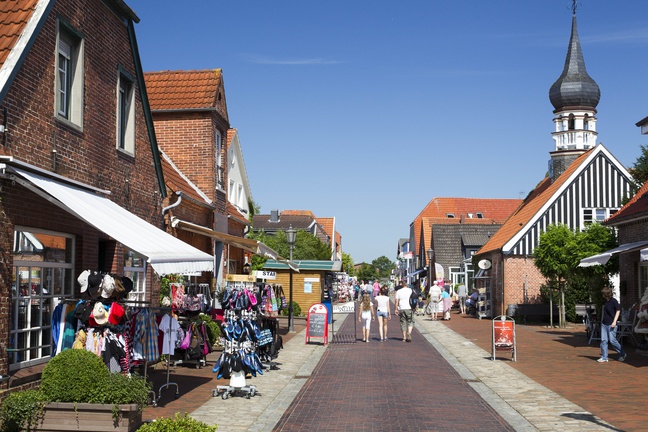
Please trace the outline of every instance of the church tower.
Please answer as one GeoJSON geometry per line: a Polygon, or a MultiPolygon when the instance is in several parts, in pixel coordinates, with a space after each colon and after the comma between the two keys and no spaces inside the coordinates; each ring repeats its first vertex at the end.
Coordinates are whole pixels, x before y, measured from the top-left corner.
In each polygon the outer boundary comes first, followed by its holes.
{"type": "Polygon", "coordinates": [[[561,75],[551,87],[549,93],[549,97],[554,109],[554,131],[552,135],[555,142],[555,150],[551,152],[551,159],[549,163],[549,175],[555,180],[578,156],[596,145],[597,134],[596,129],[596,107],[600,99],[600,90],[597,84],[587,73],[578,35],[576,16],[576,7],[574,1],[571,34],[563,71],[561,75]]]}

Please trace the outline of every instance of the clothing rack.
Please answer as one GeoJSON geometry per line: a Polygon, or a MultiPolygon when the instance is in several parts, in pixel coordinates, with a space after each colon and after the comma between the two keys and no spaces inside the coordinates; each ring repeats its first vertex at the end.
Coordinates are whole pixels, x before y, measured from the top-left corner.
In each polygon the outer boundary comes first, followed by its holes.
{"type": "MultiPolygon", "coordinates": [[[[162,391],[170,387],[175,386],[176,391],[174,395],[176,399],[179,397],[179,387],[177,383],[170,381],[170,353],[166,358],[165,362],[166,376],[166,382],[159,387],[156,398],[156,391],[152,390],[148,393],[152,395],[152,403],[153,407],[157,407],[162,395],[162,391]]],[[[133,305],[140,309],[147,309],[151,312],[163,312],[171,317],[172,307],[154,307],[150,306],[150,302],[140,301],[125,301],[124,304],[129,305],[133,305]],[[147,305],[142,308],[136,305],[147,305]]],[[[144,357],[144,377],[147,378],[148,368],[148,360],[144,357]]],[[[171,348],[171,338],[168,337],[169,348],[171,348]]],[[[149,342],[146,339],[144,343],[149,342]]],[[[171,327],[168,331],[172,331],[171,327]]]]}

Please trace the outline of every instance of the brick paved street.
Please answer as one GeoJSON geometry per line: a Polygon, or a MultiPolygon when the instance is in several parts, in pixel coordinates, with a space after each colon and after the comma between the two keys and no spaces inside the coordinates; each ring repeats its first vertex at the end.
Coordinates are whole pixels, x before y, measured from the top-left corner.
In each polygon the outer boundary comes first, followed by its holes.
{"type": "MultiPolygon", "coordinates": [[[[381,343],[375,334],[370,343],[359,341],[355,344],[332,344],[325,352],[313,375],[283,416],[275,430],[280,431],[300,431],[307,430],[330,431],[399,431],[464,430],[497,431],[514,430],[468,385],[430,344],[415,329],[412,343],[402,343],[398,320],[391,320],[389,328],[389,340],[381,343]]],[[[353,332],[353,321],[348,318],[338,332],[345,333],[353,332]]]]}

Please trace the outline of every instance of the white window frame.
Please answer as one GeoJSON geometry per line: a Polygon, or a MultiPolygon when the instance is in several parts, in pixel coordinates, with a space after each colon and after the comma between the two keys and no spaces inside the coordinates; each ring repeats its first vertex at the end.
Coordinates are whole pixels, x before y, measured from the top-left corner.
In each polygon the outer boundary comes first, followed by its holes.
{"type": "Polygon", "coordinates": [[[147,262],[146,257],[130,249],[126,249],[124,252],[124,276],[129,277],[133,282],[133,290],[127,295],[127,300],[134,301],[146,301],[146,282],[147,262]]]}
{"type": "Polygon", "coordinates": [[[84,72],[84,42],[82,37],[67,24],[59,20],[57,30],[56,64],[55,95],[55,114],[56,118],[81,130],[83,129],[84,72]]]}
{"type": "Polygon", "coordinates": [[[11,371],[46,362],[51,358],[52,351],[57,342],[52,340],[52,314],[57,305],[63,300],[74,296],[75,271],[74,267],[75,257],[75,235],[21,226],[14,226],[14,249],[13,274],[15,278],[12,290],[9,355],[9,370],[11,371]],[[18,244],[33,239],[34,244],[38,240],[32,235],[40,233],[60,237],[69,243],[69,254],[64,262],[24,259],[25,253],[18,250],[18,244]],[[24,294],[22,289],[23,281],[27,281],[24,294]]]}
{"type": "Polygon", "coordinates": [[[132,156],[135,154],[135,106],[135,80],[125,70],[120,70],[118,74],[117,91],[116,112],[117,122],[116,127],[117,149],[126,153],[132,156]]]}
{"type": "Polygon", "coordinates": [[[618,208],[606,208],[599,207],[595,208],[582,208],[582,229],[595,222],[601,222],[611,216],[618,211],[618,208]]]}
{"type": "Polygon", "coordinates": [[[223,146],[222,136],[219,130],[214,130],[214,143],[216,155],[215,154],[216,160],[217,171],[216,176],[216,189],[219,190],[224,191],[224,177],[223,158],[222,154],[223,146]]]}

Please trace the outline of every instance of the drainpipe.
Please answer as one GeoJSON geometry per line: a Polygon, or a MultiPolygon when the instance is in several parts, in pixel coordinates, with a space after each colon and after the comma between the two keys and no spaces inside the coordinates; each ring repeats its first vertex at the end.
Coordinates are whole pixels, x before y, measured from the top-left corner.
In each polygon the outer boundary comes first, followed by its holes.
{"type": "Polygon", "coordinates": [[[176,202],[167,206],[162,209],[162,228],[164,231],[165,227],[164,218],[165,214],[167,211],[180,205],[182,201],[182,192],[178,191],[174,193],[178,196],[178,198],[176,202]]]}

